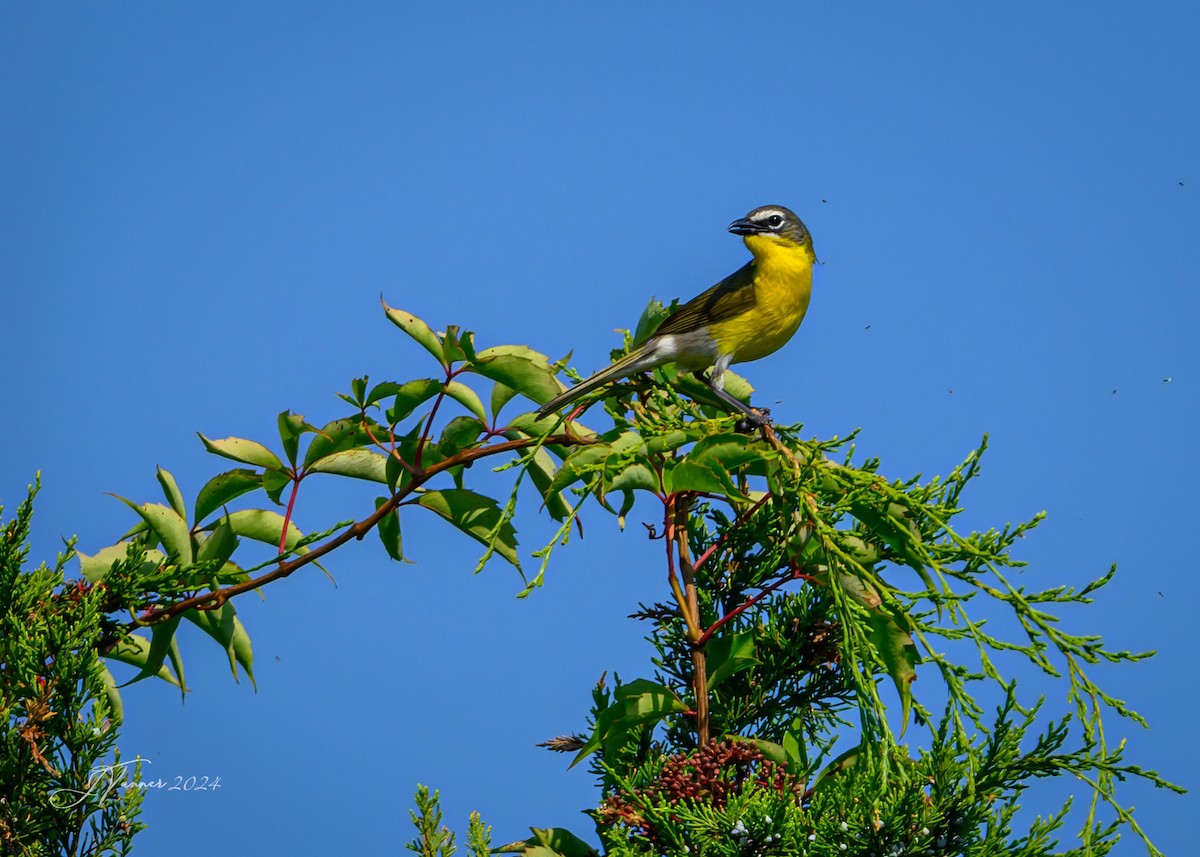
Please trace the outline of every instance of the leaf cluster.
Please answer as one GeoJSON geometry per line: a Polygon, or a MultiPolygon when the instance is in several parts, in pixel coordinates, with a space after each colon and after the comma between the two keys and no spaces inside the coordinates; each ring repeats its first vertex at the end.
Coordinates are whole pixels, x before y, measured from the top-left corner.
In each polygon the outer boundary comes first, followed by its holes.
{"type": "Polygon", "coordinates": [[[142,792],[127,787],[138,778],[139,766],[123,764],[116,746],[121,711],[113,680],[96,654],[103,641],[111,633],[104,604],[112,597],[105,587],[64,580],[64,569],[72,554],[69,546],[53,566],[28,567],[28,536],[36,485],[9,522],[0,521],[0,850],[7,854],[42,855],[92,855],[128,853],[134,834],[144,826],[138,821],[142,792]]]}
{"type": "MultiPolygon", "coordinates": [[[[1069,775],[1087,784],[1088,798],[1077,853],[1104,854],[1124,828],[1146,837],[1116,795],[1116,782],[1132,775],[1174,789],[1156,774],[1126,763],[1105,737],[1105,714],[1142,726],[1136,713],[1104,692],[1086,672],[1091,665],[1146,657],[1106,649],[1099,637],[1067,632],[1056,611],[1087,604],[1113,572],[1078,591],[1063,587],[1039,591],[1012,582],[1013,547],[1041,518],[982,532],[960,532],[953,526],[987,440],[945,478],[888,479],[875,459],[857,462],[851,439],[804,439],[801,425],[768,427],[747,436],[703,382],[668,365],[596,392],[570,415],[539,418],[533,408],[560,393],[565,365],[520,344],[477,349],[474,335],[451,326],[440,333],[412,314],[383,304],[385,316],[433,359],[431,377],[378,381],[357,377],[340,399],[348,410],[319,426],[288,410],[278,415],[276,441],[200,437],[207,451],[239,465],[209,478],[189,504],[169,471],[156,473],[164,502],[127,503],[134,525],[114,544],[80,560],[86,588],[98,595],[96,653],[136,666],[134,681],[156,676],[186,689],[177,629],[186,620],[226,650],[232,673],[253,679],[251,642],[234,609],[234,599],[289,576],[373,531],[392,560],[407,561],[403,533],[421,518],[443,522],[482,546],[477,571],[497,555],[521,575],[523,597],[545,583],[550,559],[579,532],[585,511],[613,515],[621,527],[635,508],[655,522],[648,534],[663,563],[663,599],[636,609],[657,654],[643,676],[596,687],[585,733],[553,744],[589,764],[601,790],[596,833],[610,854],[771,854],[1051,854],[1068,808],[1014,831],[1016,803],[1030,777],[1069,775]],[[364,515],[305,534],[296,523],[310,478],[355,479],[375,496],[364,515]],[[1008,670],[1015,661],[1059,680],[1064,694],[1053,720],[1042,716],[1043,699],[1020,699],[1008,670]],[[540,565],[527,575],[517,537],[517,509],[525,497],[553,522],[553,536],[531,555],[540,565]],[[705,769],[710,786],[679,796],[680,771],[705,769]],[[608,424],[588,427],[579,414],[599,402],[608,424]],[[993,631],[987,622],[999,613],[1016,634],[993,631]],[[1005,699],[995,716],[986,715],[981,698],[1005,699]]],[[[448,856],[456,847],[433,796],[421,789],[414,817],[417,853],[448,856]]],[[[503,849],[546,857],[592,854],[593,848],[565,830],[549,829],[503,849]]],[[[630,350],[672,311],[653,303],[615,358],[630,350]]],[[[474,853],[486,853],[488,837],[476,818],[468,840],[474,853]]],[[[753,391],[743,379],[729,375],[726,389],[746,400],[753,391]]]]}

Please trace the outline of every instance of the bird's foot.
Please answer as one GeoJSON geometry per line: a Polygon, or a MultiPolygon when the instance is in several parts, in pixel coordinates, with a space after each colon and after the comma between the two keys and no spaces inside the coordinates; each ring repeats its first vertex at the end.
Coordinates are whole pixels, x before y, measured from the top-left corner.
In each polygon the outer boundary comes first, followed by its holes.
{"type": "Polygon", "coordinates": [[[751,408],[744,417],[735,424],[735,432],[743,434],[751,434],[757,429],[769,427],[773,424],[770,415],[770,410],[765,408],[759,409],[755,408],[751,408]]]}

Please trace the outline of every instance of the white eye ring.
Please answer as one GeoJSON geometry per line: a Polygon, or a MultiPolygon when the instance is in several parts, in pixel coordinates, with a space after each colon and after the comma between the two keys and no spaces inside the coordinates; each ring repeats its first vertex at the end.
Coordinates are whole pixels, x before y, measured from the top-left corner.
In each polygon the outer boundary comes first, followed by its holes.
{"type": "Polygon", "coordinates": [[[783,224],[784,218],[779,214],[772,214],[767,219],[767,224],[772,228],[777,228],[783,224]]]}

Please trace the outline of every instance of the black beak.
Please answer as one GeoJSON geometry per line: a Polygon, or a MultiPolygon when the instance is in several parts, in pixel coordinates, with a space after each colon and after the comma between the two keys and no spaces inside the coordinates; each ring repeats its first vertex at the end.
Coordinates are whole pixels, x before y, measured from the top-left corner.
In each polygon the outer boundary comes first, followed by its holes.
{"type": "Polygon", "coordinates": [[[747,218],[741,218],[732,222],[728,227],[729,232],[740,235],[752,235],[761,234],[767,230],[762,226],[754,222],[747,218]]]}

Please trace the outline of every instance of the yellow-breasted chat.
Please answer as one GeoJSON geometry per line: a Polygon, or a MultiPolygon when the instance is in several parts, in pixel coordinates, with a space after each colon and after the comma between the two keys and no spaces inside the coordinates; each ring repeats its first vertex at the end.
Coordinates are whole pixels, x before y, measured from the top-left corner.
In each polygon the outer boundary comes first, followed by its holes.
{"type": "Polygon", "coordinates": [[[691,300],[662,322],[656,332],[634,351],[541,406],[538,416],[545,416],[610,382],[668,363],[675,363],[682,369],[698,372],[713,367],[706,381],[716,396],[757,425],[768,423],[766,412],[749,407],[724,390],[724,373],[731,364],[761,359],[783,346],[799,328],[809,305],[815,256],[808,230],[794,212],[780,205],[761,206],[729,224],[728,231],[740,235],[753,257],[746,265],[691,300]]]}

